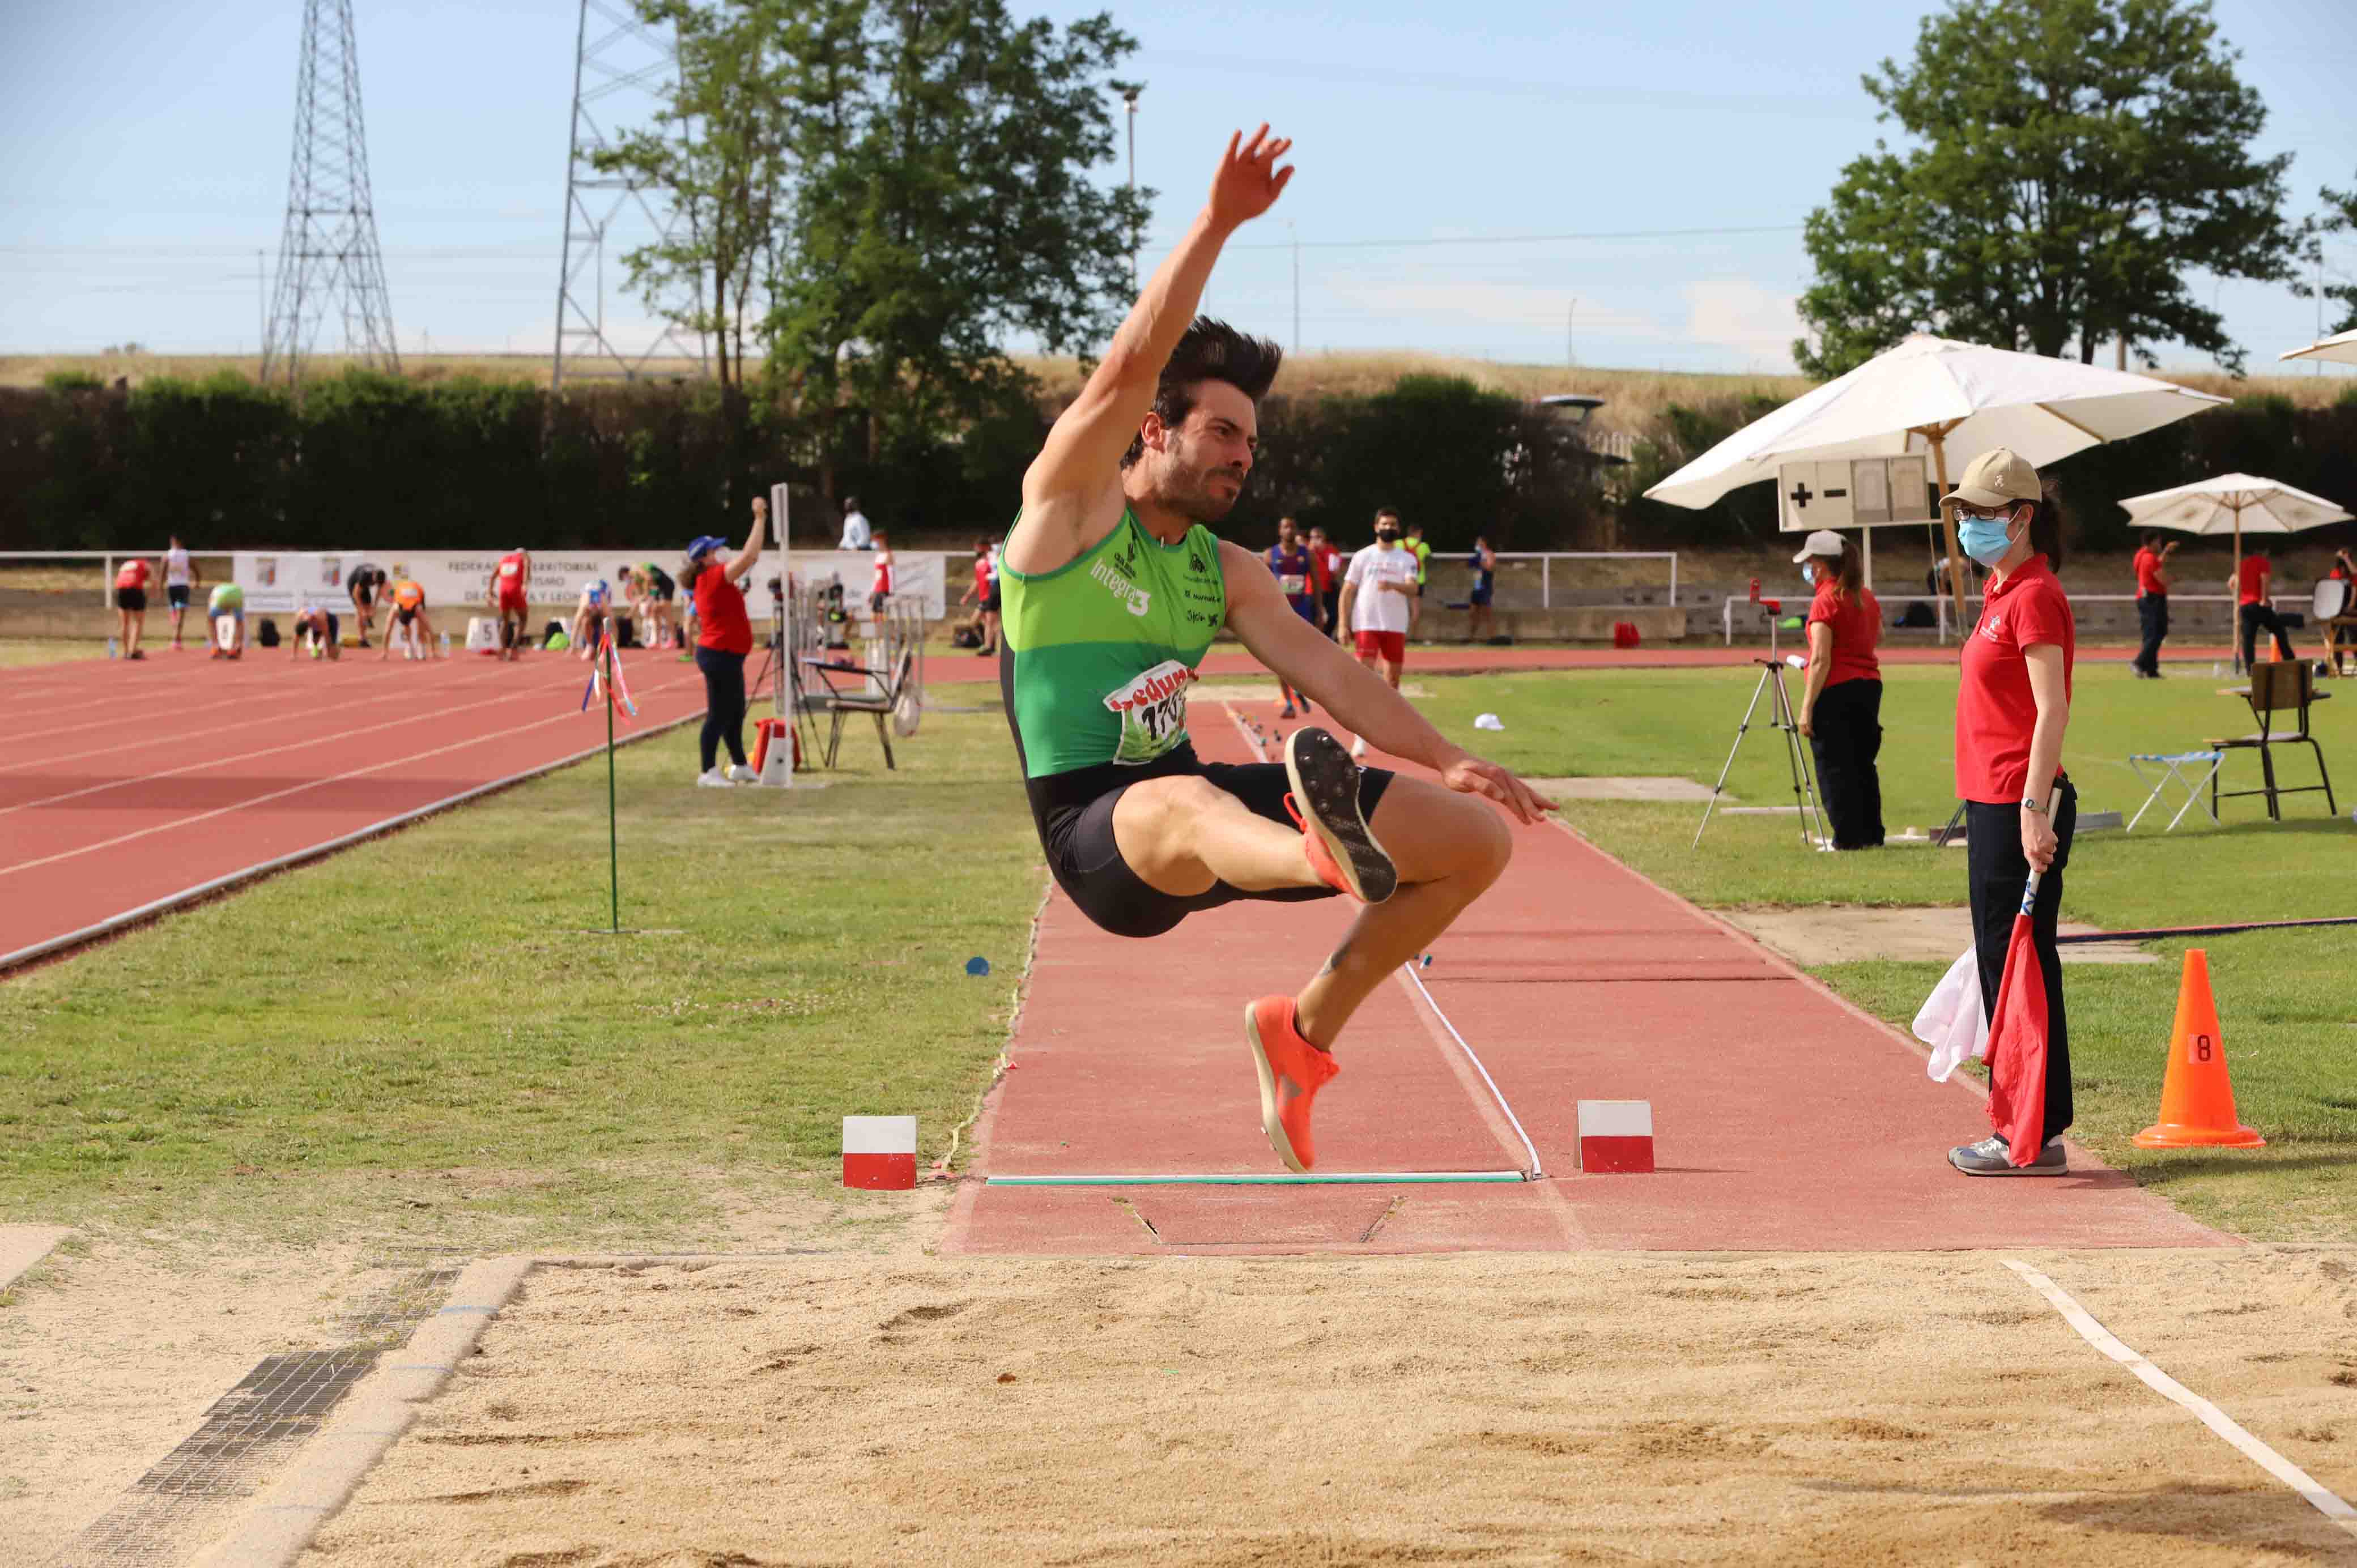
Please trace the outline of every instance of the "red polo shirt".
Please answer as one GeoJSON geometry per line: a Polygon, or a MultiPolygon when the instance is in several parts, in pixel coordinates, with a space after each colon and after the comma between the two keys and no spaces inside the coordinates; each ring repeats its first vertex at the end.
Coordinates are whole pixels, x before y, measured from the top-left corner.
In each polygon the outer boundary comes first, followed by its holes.
{"type": "Polygon", "coordinates": [[[2239,564],[2238,598],[2241,605],[2254,605],[2260,602],[2262,596],[2261,578],[2271,570],[2269,560],[2263,553],[2244,555],[2239,564]]]}
{"type": "Polygon", "coordinates": [[[2159,579],[2160,557],[2158,552],[2148,547],[2138,550],[2134,558],[2134,568],[2136,585],[2136,596],[2165,596],[2168,588],[2159,579]]]}
{"type": "Polygon", "coordinates": [[[2036,708],[2022,650],[2050,643],[2062,650],[2066,701],[2072,690],[2076,633],[2070,602],[2041,554],[2035,554],[1990,590],[1979,621],[1964,650],[1955,731],[1956,793],[1968,801],[2017,804],[2024,796],[2036,708]]]}
{"type": "Polygon", "coordinates": [[[1870,590],[1860,589],[1857,595],[1846,597],[1839,596],[1836,584],[1829,578],[1819,582],[1807,618],[1808,624],[1824,622],[1832,628],[1832,647],[1825,688],[1850,681],[1880,678],[1876,650],[1879,632],[1879,607],[1870,590]]]}
{"type": "Polygon", "coordinates": [[[707,564],[697,576],[692,588],[696,618],[700,625],[698,646],[737,654],[749,654],[754,641],[742,592],[729,577],[724,564],[707,564]]]}

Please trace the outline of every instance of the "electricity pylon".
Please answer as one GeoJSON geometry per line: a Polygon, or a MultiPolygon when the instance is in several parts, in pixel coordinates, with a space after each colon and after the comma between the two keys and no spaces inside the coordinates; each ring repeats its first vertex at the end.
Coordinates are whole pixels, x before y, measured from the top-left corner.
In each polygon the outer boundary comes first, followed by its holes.
{"type": "Polygon", "coordinates": [[[261,370],[264,382],[278,379],[297,391],[329,320],[341,319],[341,351],[363,365],[399,371],[394,330],[371,201],[350,0],[306,0],[289,191],[274,301],[261,370]]]}
{"type": "Polygon", "coordinates": [[[682,220],[661,189],[627,172],[598,170],[594,156],[613,149],[623,114],[652,115],[679,76],[676,42],[640,19],[628,1],[581,0],[551,388],[552,406],[567,376],[633,379],[661,355],[707,362],[702,338],[690,343],[666,317],[651,341],[636,352],[618,345],[607,332],[603,263],[609,237],[619,250],[672,240],[682,220]]]}

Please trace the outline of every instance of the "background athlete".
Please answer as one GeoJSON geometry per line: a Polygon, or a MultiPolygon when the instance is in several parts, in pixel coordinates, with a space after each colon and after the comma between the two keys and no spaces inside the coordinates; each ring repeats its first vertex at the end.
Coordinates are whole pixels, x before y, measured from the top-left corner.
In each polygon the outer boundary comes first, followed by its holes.
{"type": "Polygon", "coordinates": [[[518,660],[530,635],[528,596],[532,567],[528,550],[520,546],[499,558],[487,586],[487,600],[495,612],[499,626],[499,657],[503,661],[518,660]]]}
{"type": "MultiPolygon", "coordinates": [[[[1297,533],[1294,518],[1280,518],[1277,542],[1264,557],[1293,610],[1315,627],[1321,626],[1321,608],[1314,584],[1315,569],[1312,560],[1297,533]]],[[[1280,675],[1279,682],[1283,703],[1280,718],[1297,717],[1297,703],[1305,717],[1312,707],[1308,698],[1297,693],[1280,675]]]]}
{"type": "Polygon", "coordinates": [[[1150,282],[1074,403],[1060,417],[1024,480],[1022,507],[1004,550],[1002,685],[1042,844],[1058,884],[1097,925],[1119,936],[1156,937],[1191,913],[1240,898],[1301,900],[1345,892],[1368,904],[1323,969],[1297,993],[1252,1002],[1243,1021],[1262,1092],[1263,1123],[1280,1158],[1296,1171],[1311,1165],[1310,1103],[1336,1070],[1329,1048],[1372,987],[1436,936],[1504,869],[1512,844],[1504,822],[1471,794],[1493,799],[1527,823],[1548,806],[1510,772],[1458,748],[1292,609],[1262,560],[1209,532],[1234,505],[1254,460],[1257,400],[1275,377],[1279,349],[1214,321],[1189,321],[1223,242],[1237,227],[1269,209],[1293,173],[1275,166],[1291,144],[1263,128],[1245,145],[1232,136],[1203,210],[1150,282]],[[1390,754],[1433,768],[1440,783],[1359,768],[1324,729],[1303,727],[1286,737],[1283,764],[1230,766],[1200,762],[1187,738],[1186,695],[1202,655],[1223,622],[1270,668],[1390,754]],[[1307,825],[1287,822],[1288,793],[1307,825]]]}

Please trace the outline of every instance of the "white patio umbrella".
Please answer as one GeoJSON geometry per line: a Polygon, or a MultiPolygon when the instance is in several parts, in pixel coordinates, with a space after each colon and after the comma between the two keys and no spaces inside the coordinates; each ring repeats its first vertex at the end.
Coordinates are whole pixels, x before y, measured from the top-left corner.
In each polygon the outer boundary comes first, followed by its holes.
{"type": "MultiPolygon", "coordinates": [[[[1951,443],[1966,454],[2003,446],[2040,467],[2094,445],[2137,435],[2227,401],[2139,374],[1919,334],[1745,427],[1645,492],[1652,499],[1694,508],[1708,506],[1739,485],[1774,478],[1781,463],[1931,453],[1940,490],[1950,487],[1945,451],[1951,443]]],[[[1947,555],[1957,556],[1952,510],[1943,505],[1942,522],[1947,555]]],[[[1964,624],[1962,573],[1953,584],[1959,625],[1964,624]]]]}
{"type": "Polygon", "coordinates": [[[2277,481],[2236,473],[2126,499],[2120,503],[2137,527],[2213,535],[2232,532],[2237,591],[2233,609],[2233,647],[2239,666],[2241,648],[2239,584],[2243,533],[2289,533],[2352,520],[2352,514],[2328,500],[2277,481]]]}
{"type": "Polygon", "coordinates": [[[2278,359],[2286,360],[2303,358],[2342,362],[2357,362],[2357,331],[2351,331],[2319,340],[2305,347],[2283,352],[2278,359]]]}

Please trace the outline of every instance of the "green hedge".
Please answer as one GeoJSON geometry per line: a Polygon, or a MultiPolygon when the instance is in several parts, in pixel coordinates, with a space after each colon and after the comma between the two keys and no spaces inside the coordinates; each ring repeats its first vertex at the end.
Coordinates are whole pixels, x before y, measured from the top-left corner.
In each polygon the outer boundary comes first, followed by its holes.
{"type": "MultiPolygon", "coordinates": [[[[199,382],[158,378],[131,391],[64,377],[38,390],[0,390],[0,549],[63,550],[151,542],[173,531],[207,546],[489,548],[638,545],[742,528],[742,499],[781,477],[811,492],[851,493],[901,533],[997,535],[1016,513],[1021,476],[1045,433],[1045,415],[1028,400],[1012,403],[955,439],[885,454],[824,449],[818,433],[763,405],[749,408],[732,444],[716,386],[706,382],[584,389],[556,402],[529,384],[464,380],[428,383],[355,371],[312,385],[301,403],[229,371],[199,382]]],[[[1771,540],[1777,522],[1768,487],[1749,487],[1699,512],[1642,501],[1641,489],[1773,405],[1756,399],[1672,407],[1640,445],[1634,469],[1600,468],[1561,417],[1458,378],[1412,375],[1374,396],[1271,397],[1264,406],[1256,476],[1223,532],[1258,545],[1285,513],[1357,541],[1381,505],[1426,523],[1436,548],[1459,551],[1480,532],[1501,548],[1569,547],[1614,520],[1629,547],[1742,545],[1771,540]]],[[[2078,548],[2109,550],[2127,542],[2119,498],[2237,469],[2279,478],[2338,500],[2357,500],[2357,401],[2302,410],[2279,398],[2249,398],[2136,438],[2092,449],[2056,466],[2078,548]]],[[[866,440],[866,420],[840,420],[847,442],[866,440]]]]}

